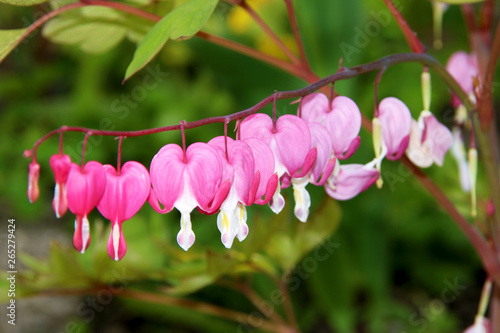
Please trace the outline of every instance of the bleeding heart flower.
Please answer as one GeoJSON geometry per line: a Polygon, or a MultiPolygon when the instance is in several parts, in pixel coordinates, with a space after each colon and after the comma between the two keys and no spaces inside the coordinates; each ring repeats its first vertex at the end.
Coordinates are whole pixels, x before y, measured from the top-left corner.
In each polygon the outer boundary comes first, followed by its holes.
{"type": "Polygon", "coordinates": [[[52,202],[52,206],[57,218],[62,217],[66,212],[68,207],[67,200],[67,196],[66,183],[71,166],[71,160],[69,156],[65,154],[56,154],[50,157],[50,165],[53,172],[56,184],[54,191],[54,197],[52,202]]]}
{"type": "Polygon", "coordinates": [[[223,179],[229,179],[230,183],[230,189],[226,198],[220,206],[220,211],[217,218],[217,225],[221,233],[221,240],[226,248],[231,248],[234,239],[237,235],[240,241],[244,240],[248,233],[248,227],[246,221],[246,213],[241,213],[239,205],[244,209],[244,205],[251,205],[255,199],[255,197],[260,181],[260,174],[255,172],[255,165],[252,151],[248,144],[240,140],[235,141],[231,138],[226,138],[222,135],[209,141],[207,144],[215,148],[221,159],[223,168],[223,179]],[[227,139],[227,152],[225,141],[227,139]]]}
{"type": "Polygon", "coordinates": [[[317,150],[317,157],[308,175],[300,178],[292,178],[288,180],[293,184],[295,204],[294,212],[296,217],[302,222],[306,222],[309,214],[309,210],[311,202],[309,194],[305,188],[309,182],[310,182],[316,185],[323,185],[333,172],[337,160],[333,154],[331,139],[329,131],[321,124],[317,122],[310,122],[308,125],[311,135],[311,147],[315,147],[317,150]]]}
{"type": "Polygon", "coordinates": [[[321,93],[312,93],[301,98],[299,108],[300,117],[308,123],[313,122],[323,123],[326,116],[331,110],[331,104],[328,98],[325,94],[321,93]]]}
{"type": "MultiPolygon", "coordinates": [[[[275,125],[269,116],[264,114],[255,114],[244,119],[240,125],[240,135],[242,139],[251,138],[255,138],[260,140],[267,144],[273,152],[275,160],[275,171],[280,177],[287,174],[292,177],[302,177],[308,173],[315,161],[317,152],[316,148],[310,149],[311,138],[308,126],[301,118],[293,115],[285,115],[278,118],[275,125]]],[[[279,184],[270,203],[271,208],[275,213],[279,213],[284,207],[284,199],[280,193],[279,184]]]]}
{"type": "Polygon", "coordinates": [[[39,174],[40,166],[34,159],[29,165],[28,182],[27,195],[30,202],[31,203],[33,203],[38,199],[39,195],[39,187],[38,183],[39,179],[39,174]]]}
{"type": "MultiPolygon", "coordinates": [[[[475,99],[474,90],[474,86],[473,81],[478,75],[478,68],[479,70],[477,59],[474,54],[468,54],[462,51],[457,51],[450,56],[446,65],[446,68],[451,75],[452,75],[462,88],[469,96],[475,99]]],[[[452,93],[452,106],[457,107],[461,104],[461,102],[456,95],[452,93]]]]}
{"type": "Polygon", "coordinates": [[[412,118],[410,110],[408,108],[403,102],[396,98],[392,97],[388,97],[383,99],[380,103],[378,109],[379,113],[378,118],[380,122],[382,137],[382,144],[386,146],[387,152],[386,157],[390,160],[397,160],[403,155],[409,143],[409,139],[412,125],[412,118]]]}
{"type": "Polygon", "coordinates": [[[332,145],[335,155],[339,159],[346,159],[352,155],[359,147],[360,141],[359,133],[361,126],[361,113],[354,101],[347,97],[343,96],[336,96],[330,104],[327,97],[321,93],[313,93],[302,98],[301,103],[299,107],[301,116],[306,122],[319,122],[326,126],[331,136],[332,145]]]}
{"type": "Polygon", "coordinates": [[[337,200],[349,200],[368,188],[374,183],[376,182],[380,174],[378,170],[374,168],[375,160],[365,165],[353,164],[341,165],[337,164],[334,173],[330,176],[329,181],[325,184],[325,188],[328,195],[337,200]]]}
{"type": "Polygon", "coordinates": [[[408,158],[415,164],[420,167],[428,167],[435,163],[440,166],[442,166],[446,152],[450,149],[453,143],[453,136],[449,129],[440,123],[430,111],[422,111],[417,122],[413,121],[409,145],[406,151],[408,158]]]}
{"type": "Polygon", "coordinates": [[[267,144],[260,140],[255,138],[247,138],[242,140],[244,142],[248,144],[252,152],[255,166],[255,173],[258,173],[260,177],[259,186],[256,193],[254,202],[253,203],[261,205],[267,204],[271,200],[273,195],[276,191],[278,184],[278,175],[274,172],[275,166],[274,154],[267,144]]]}
{"type": "Polygon", "coordinates": [[[79,252],[84,253],[90,243],[90,228],[88,218],[88,213],[100,202],[106,186],[106,173],[103,167],[99,162],[93,161],[88,161],[83,168],[72,162],[66,183],[67,193],[68,207],[71,212],[76,215],[75,226],[75,230],[73,238],[73,245],[79,252]]]}
{"type": "Polygon", "coordinates": [[[123,165],[118,173],[112,165],[104,165],[103,167],[106,172],[106,187],[103,195],[96,207],[104,217],[112,222],[112,227],[107,246],[108,254],[116,261],[121,260],[125,254],[127,248],[122,229],[123,222],[133,217],[143,205],[149,196],[151,186],[148,171],[142,164],[134,161],[128,161],[123,165]]]}
{"type": "Polygon", "coordinates": [[[160,149],[151,162],[150,173],[152,188],[149,198],[150,204],[158,213],[167,213],[174,207],[181,212],[181,229],[177,236],[178,243],[186,251],[191,247],[195,240],[190,218],[190,212],[197,206],[205,212],[210,213],[217,211],[229,192],[230,186],[230,181],[226,179],[221,179],[223,170],[221,160],[216,150],[212,147],[205,143],[194,143],[188,147],[184,154],[182,148],[175,144],[169,144],[160,149]],[[158,200],[164,205],[163,209],[158,205],[158,200]]]}

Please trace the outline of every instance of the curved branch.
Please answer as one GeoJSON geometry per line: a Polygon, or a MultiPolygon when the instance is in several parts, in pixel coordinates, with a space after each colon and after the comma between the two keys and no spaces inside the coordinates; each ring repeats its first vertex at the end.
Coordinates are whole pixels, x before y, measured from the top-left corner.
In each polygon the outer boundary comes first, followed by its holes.
{"type": "MultiPolygon", "coordinates": [[[[420,63],[432,69],[445,81],[448,86],[462,101],[469,110],[473,110],[475,106],[469,99],[467,95],[456,81],[436,59],[431,56],[426,54],[408,53],[404,53],[387,56],[373,62],[345,69],[315,82],[303,88],[295,90],[274,93],[268,96],[250,108],[225,116],[212,117],[185,123],[183,128],[190,129],[214,123],[223,123],[227,121],[232,121],[246,117],[257,112],[269,104],[273,102],[274,98],[281,99],[297,98],[310,94],[331,83],[341,80],[349,79],[365,73],[379,70],[383,68],[406,62],[415,62],[420,63]]],[[[108,131],[78,127],[64,127],[54,130],[35,142],[33,149],[36,149],[40,144],[53,135],[62,131],[69,131],[86,133],[90,132],[94,135],[135,137],[180,129],[180,125],[172,125],[170,126],[160,127],[151,129],[135,131],[108,131]]]]}

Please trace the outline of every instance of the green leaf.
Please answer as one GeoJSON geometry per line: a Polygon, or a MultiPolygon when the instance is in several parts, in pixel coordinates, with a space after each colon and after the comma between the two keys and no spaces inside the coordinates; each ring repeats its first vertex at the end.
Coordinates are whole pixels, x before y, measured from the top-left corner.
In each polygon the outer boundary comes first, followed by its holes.
{"type": "Polygon", "coordinates": [[[459,5],[464,4],[477,3],[485,1],[486,0],[439,0],[439,2],[450,4],[459,5]]]}
{"type": "MultiPolygon", "coordinates": [[[[281,269],[285,271],[291,269],[297,265],[300,260],[312,250],[326,240],[335,231],[339,224],[340,218],[340,206],[334,201],[327,197],[323,201],[319,208],[311,215],[306,223],[302,223],[283,212],[272,219],[270,229],[275,225],[279,225],[281,229],[270,232],[272,235],[267,242],[265,246],[265,251],[270,257],[274,259],[281,269]]],[[[329,248],[337,246],[329,244],[329,248]]]]}
{"type": "Polygon", "coordinates": [[[165,16],[157,23],[153,27],[146,35],[134,54],[133,60],[127,68],[124,81],[128,79],[151,61],[169,39],[178,40],[184,40],[189,38],[196,34],[203,26],[214,10],[219,0],[191,0],[186,3],[174,9],[165,16]]]}
{"type": "Polygon", "coordinates": [[[47,0],[0,0],[0,3],[3,3],[11,5],[20,6],[31,6],[43,3],[49,1],[47,0]]]}
{"type": "Polygon", "coordinates": [[[139,34],[144,33],[148,26],[138,21],[138,19],[110,8],[100,7],[86,7],[77,11],[73,11],[65,15],[53,19],[44,26],[42,34],[53,42],[71,45],[79,45],[84,52],[91,53],[103,53],[115,47],[128,33],[139,34]]]}
{"type": "Polygon", "coordinates": [[[21,42],[21,36],[26,32],[28,28],[22,29],[4,30],[0,30],[0,62],[2,62],[5,57],[21,42]]]}

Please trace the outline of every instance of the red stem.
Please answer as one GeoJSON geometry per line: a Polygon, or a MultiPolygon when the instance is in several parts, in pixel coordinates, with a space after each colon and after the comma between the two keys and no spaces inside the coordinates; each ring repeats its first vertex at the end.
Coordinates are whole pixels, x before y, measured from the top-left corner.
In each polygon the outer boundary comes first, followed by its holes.
{"type": "Polygon", "coordinates": [[[284,0],[286,6],[290,24],[297,46],[299,52],[301,65],[304,70],[311,72],[311,71],[303,43],[300,34],[300,32],[296,18],[295,13],[292,2],[292,0],[284,0]]]}
{"type": "MultiPolygon", "coordinates": [[[[228,120],[232,121],[243,118],[255,113],[271,103],[275,100],[301,97],[314,92],[329,84],[337,81],[349,79],[360,75],[366,73],[379,70],[383,68],[401,63],[414,62],[420,63],[434,70],[447,84],[451,91],[457,95],[468,109],[473,109],[474,107],[467,95],[456,81],[438,61],[430,55],[413,53],[403,53],[384,57],[376,61],[353,67],[344,69],[300,89],[288,91],[276,92],[268,96],[250,108],[225,116],[221,116],[203,119],[191,122],[183,122],[183,128],[186,129],[194,128],[214,123],[222,123],[228,120]]],[[[173,125],[168,126],[136,131],[108,131],[84,128],[82,127],[64,127],[64,131],[81,132],[86,133],[91,131],[93,135],[116,136],[121,136],[134,137],[181,129],[181,125],[173,125]]],[[[59,132],[62,128],[50,132],[34,143],[33,150],[50,137],[59,132]]]]}
{"type": "Polygon", "coordinates": [[[224,137],[225,153],[226,159],[229,164],[228,148],[227,139],[227,128],[230,121],[227,119],[224,124],[224,137]]]}
{"type": "Polygon", "coordinates": [[[183,162],[187,164],[186,148],[185,132],[184,131],[186,123],[186,121],[182,120],[184,121],[181,121],[179,126],[180,126],[181,135],[182,139],[183,157],[183,162]]]}
{"type": "Polygon", "coordinates": [[[397,8],[391,0],[383,0],[386,5],[393,16],[396,20],[402,31],[412,51],[416,53],[425,53],[425,48],[421,42],[413,31],[408,24],[397,8]]]}
{"type": "Polygon", "coordinates": [[[85,154],[88,138],[90,136],[91,136],[93,131],[91,130],[90,130],[86,132],[83,143],[82,151],[81,164],[81,168],[83,169],[85,162],[84,163],[85,158],[85,154]]]}
{"type": "Polygon", "coordinates": [[[295,65],[300,65],[300,60],[293,53],[281,40],[272,30],[262,19],[244,0],[239,5],[247,11],[247,12],[263,30],[274,42],[285,54],[295,65]]]}
{"type": "Polygon", "coordinates": [[[407,167],[422,184],[436,199],[456,223],[468,239],[478,254],[481,260],[483,265],[489,276],[498,281],[500,277],[500,264],[495,254],[478,230],[467,221],[457,210],[451,201],[446,196],[432,181],[428,176],[423,173],[421,169],[420,169],[410,162],[406,156],[401,157],[402,163],[407,167]]]}
{"type": "Polygon", "coordinates": [[[121,172],[121,156],[122,146],[122,142],[124,138],[125,137],[121,136],[119,138],[118,150],[117,159],[117,175],[119,176],[121,172]]]}
{"type": "Polygon", "coordinates": [[[500,53],[500,22],[499,22],[496,29],[493,42],[484,74],[484,78],[482,80],[481,95],[478,101],[478,112],[481,128],[484,130],[488,130],[491,126],[493,122],[493,108],[492,103],[493,81],[495,71],[500,53]]]}
{"type": "Polygon", "coordinates": [[[60,132],[59,141],[59,155],[63,155],[63,134],[64,132],[61,128],[60,132]]]}

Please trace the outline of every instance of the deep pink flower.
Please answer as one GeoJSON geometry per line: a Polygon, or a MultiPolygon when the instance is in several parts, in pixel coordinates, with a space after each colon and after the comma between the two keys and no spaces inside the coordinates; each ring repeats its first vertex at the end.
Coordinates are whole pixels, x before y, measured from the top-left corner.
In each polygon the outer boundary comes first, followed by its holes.
{"type": "Polygon", "coordinates": [[[123,222],[133,217],[143,205],[149,196],[150,190],[150,179],[147,169],[140,163],[133,161],[127,161],[121,168],[119,174],[112,165],[104,165],[103,167],[106,172],[106,187],[103,195],[96,207],[102,215],[112,223],[112,229],[108,240],[107,249],[109,255],[116,261],[122,259],[126,252],[126,243],[123,235],[122,226],[123,222]]]}
{"type": "MultiPolygon", "coordinates": [[[[478,76],[478,64],[476,56],[462,51],[457,51],[450,56],[446,65],[446,68],[451,75],[452,75],[462,88],[469,96],[473,96],[475,99],[474,92],[474,87],[473,82],[474,78],[478,76]]],[[[457,108],[461,103],[461,102],[456,95],[452,93],[452,105],[457,108]]]]}
{"type": "Polygon", "coordinates": [[[328,195],[337,200],[349,200],[368,188],[374,183],[376,182],[379,176],[379,171],[374,168],[374,162],[365,165],[357,164],[337,165],[334,173],[330,176],[329,181],[325,184],[325,188],[328,195]]]}
{"type": "Polygon", "coordinates": [[[93,161],[88,161],[83,168],[72,162],[66,183],[67,193],[68,207],[71,212],[76,215],[75,226],[75,230],[73,238],[73,245],[79,252],[84,253],[90,243],[90,228],[88,218],[88,213],[100,202],[106,186],[106,173],[103,167],[99,162],[93,161]]]}
{"type": "Polygon", "coordinates": [[[354,101],[347,97],[343,96],[336,96],[330,104],[327,97],[321,93],[313,93],[302,98],[300,108],[301,117],[307,122],[318,122],[324,124],[330,133],[333,148],[335,155],[338,159],[346,159],[352,155],[359,147],[360,141],[359,133],[361,126],[361,113],[354,101]]]}
{"type": "Polygon", "coordinates": [[[409,139],[412,125],[412,118],[410,110],[408,108],[403,102],[396,98],[392,97],[389,97],[382,100],[379,105],[379,114],[378,118],[381,126],[382,140],[382,144],[386,146],[387,152],[386,157],[390,160],[397,160],[403,155],[409,143],[409,139]]]}
{"type": "Polygon", "coordinates": [[[237,235],[240,241],[244,240],[248,233],[248,227],[246,223],[246,210],[244,205],[250,205],[254,202],[256,193],[260,182],[260,174],[255,171],[255,165],[252,151],[248,144],[240,140],[235,141],[231,138],[227,138],[227,153],[224,135],[209,140],[208,144],[216,149],[221,159],[223,168],[223,179],[229,179],[230,183],[230,190],[226,198],[220,206],[220,211],[217,217],[217,225],[221,233],[221,240],[226,248],[231,248],[234,239],[237,235]]]}
{"type": "Polygon", "coordinates": [[[39,187],[38,183],[39,179],[39,174],[40,166],[34,159],[29,165],[28,181],[27,196],[31,204],[32,203],[33,203],[38,199],[39,195],[39,187]]]}
{"type": "MultiPolygon", "coordinates": [[[[298,117],[293,115],[285,115],[278,118],[274,127],[273,121],[268,115],[262,114],[255,114],[243,120],[240,126],[240,134],[242,139],[251,138],[255,138],[260,140],[267,144],[273,152],[275,159],[275,171],[280,177],[286,174],[292,177],[302,177],[308,173],[315,161],[317,152],[316,148],[310,149],[311,138],[308,126],[305,121],[298,117]]],[[[284,205],[284,199],[280,193],[279,184],[274,195],[270,203],[271,208],[275,213],[279,213],[282,209],[284,205]]]]}
{"type": "Polygon", "coordinates": [[[409,145],[406,151],[408,158],[415,164],[420,167],[428,167],[435,163],[440,166],[442,166],[446,152],[450,149],[453,143],[453,136],[449,129],[440,123],[430,111],[422,111],[417,122],[413,121],[409,145]]]}
{"type": "Polygon", "coordinates": [[[65,154],[56,154],[50,157],[50,165],[53,172],[56,184],[54,191],[54,197],[52,202],[52,206],[57,218],[61,217],[66,213],[67,209],[67,196],[66,183],[71,166],[71,160],[69,156],[65,154]]]}
{"type": "Polygon", "coordinates": [[[194,143],[188,147],[184,155],[182,148],[175,144],[169,144],[160,149],[151,162],[150,173],[152,188],[149,199],[150,203],[155,210],[161,213],[169,212],[174,207],[181,212],[180,231],[177,236],[177,240],[180,246],[185,250],[189,249],[195,241],[195,237],[190,220],[190,212],[198,206],[203,212],[212,213],[217,211],[229,192],[230,186],[230,181],[222,178],[222,163],[217,151],[206,143],[194,143]],[[158,200],[164,205],[163,209],[158,205],[158,200]]]}

